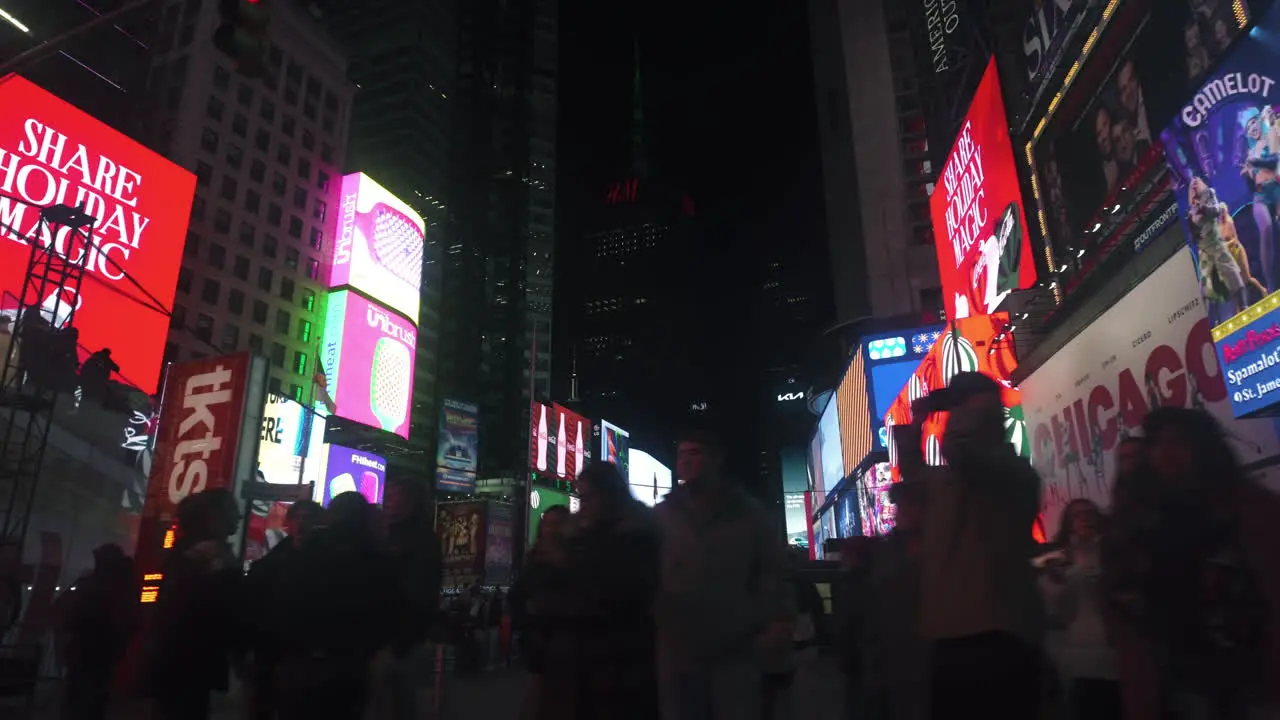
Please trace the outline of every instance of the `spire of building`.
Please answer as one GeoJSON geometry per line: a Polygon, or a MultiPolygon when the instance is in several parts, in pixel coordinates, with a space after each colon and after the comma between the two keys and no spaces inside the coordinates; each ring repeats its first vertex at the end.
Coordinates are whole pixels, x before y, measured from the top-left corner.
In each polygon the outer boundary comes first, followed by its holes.
{"type": "Polygon", "coordinates": [[[633,63],[634,67],[632,97],[632,135],[631,139],[632,161],[632,171],[638,178],[647,175],[647,154],[645,150],[642,93],[641,66],[637,38],[633,38],[633,63]]]}

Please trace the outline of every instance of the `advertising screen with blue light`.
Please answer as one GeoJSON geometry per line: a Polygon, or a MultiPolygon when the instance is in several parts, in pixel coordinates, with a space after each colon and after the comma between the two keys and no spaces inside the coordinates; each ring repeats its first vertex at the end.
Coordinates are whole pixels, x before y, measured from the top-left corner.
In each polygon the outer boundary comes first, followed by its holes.
{"type": "Polygon", "coordinates": [[[917,368],[944,330],[943,324],[907,329],[897,332],[863,338],[874,431],[876,435],[878,448],[885,449],[888,445],[888,437],[883,425],[883,417],[917,368]]]}

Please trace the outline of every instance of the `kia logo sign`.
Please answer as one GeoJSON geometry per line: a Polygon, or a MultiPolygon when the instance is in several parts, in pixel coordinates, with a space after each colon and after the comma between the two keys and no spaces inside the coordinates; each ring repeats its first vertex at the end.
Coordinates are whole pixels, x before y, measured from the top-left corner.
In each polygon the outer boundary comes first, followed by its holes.
{"type": "Polygon", "coordinates": [[[782,394],[777,395],[777,401],[782,402],[802,399],[806,396],[804,392],[794,392],[790,393],[782,394]]]}

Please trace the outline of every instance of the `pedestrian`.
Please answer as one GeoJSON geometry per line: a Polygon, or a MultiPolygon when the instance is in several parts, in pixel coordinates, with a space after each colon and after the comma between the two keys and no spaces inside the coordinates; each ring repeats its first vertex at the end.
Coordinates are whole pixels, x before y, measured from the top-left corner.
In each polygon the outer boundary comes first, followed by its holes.
{"type": "Polygon", "coordinates": [[[212,692],[228,692],[233,659],[237,664],[243,656],[245,641],[240,620],[240,603],[243,597],[242,570],[226,539],[240,527],[240,506],[229,490],[217,488],[190,495],[178,504],[177,538],[167,557],[154,611],[154,642],[149,664],[157,720],[201,720],[210,717],[212,692]]]}
{"type": "Polygon", "coordinates": [[[307,499],[292,504],[286,512],[285,523],[286,536],[263,557],[253,563],[246,577],[244,609],[252,659],[249,669],[249,691],[250,715],[257,720],[269,720],[275,717],[278,705],[275,684],[279,666],[279,629],[272,619],[274,613],[270,603],[287,577],[301,550],[323,517],[323,507],[307,499]]]}
{"type": "Polygon", "coordinates": [[[921,625],[924,637],[931,643],[930,712],[934,720],[964,720],[982,715],[990,720],[1026,720],[1041,711],[1043,689],[1043,610],[1031,560],[1035,546],[1031,532],[1039,512],[1041,481],[1027,460],[1019,456],[1004,438],[1001,384],[978,372],[960,372],[947,385],[912,404],[912,423],[893,428],[903,482],[919,482],[924,506],[920,552],[921,625]],[[941,447],[947,465],[929,466],[924,462],[921,425],[934,412],[949,413],[941,447]]]}
{"type": "Polygon", "coordinates": [[[870,669],[865,656],[868,634],[874,630],[875,622],[870,615],[872,604],[871,569],[873,538],[865,537],[847,538],[841,543],[839,557],[839,574],[833,588],[834,644],[839,668],[843,681],[843,718],[865,718],[873,708],[870,669]]]}
{"type": "Polygon", "coordinates": [[[664,720],[709,720],[713,718],[759,719],[764,656],[791,642],[793,611],[783,550],[776,541],[776,526],[760,504],[724,474],[724,452],[718,440],[705,431],[685,434],[677,445],[677,485],[655,509],[663,535],[661,580],[655,608],[658,639],[659,686],[664,720]]]}
{"type": "Polygon", "coordinates": [[[529,677],[521,716],[522,720],[535,719],[541,699],[548,639],[557,606],[557,599],[564,585],[563,568],[566,563],[565,534],[570,516],[568,506],[556,505],[543,511],[533,546],[508,595],[508,605],[512,618],[513,626],[518,634],[520,651],[529,677]]]}
{"type": "Polygon", "coordinates": [[[68,603],[63,627],[67,637],[64,717],[68,720],[99,720],[106,716],[116,670],[124,655],[136,625],[138,598],[131,559],[116,544],[105,544],[94,550],[94,571],[66,592],[68,603]]]}
{"type": "Polygon", "coordinates": [[[576,524],[569,532],[564,554],[548,558],[563,572],[557,611],[549,630],[543,691],[538,720],[656,720],[659,716],[652,607],[659,579],[660,535],[651,510],[632,496],[627,481],[613,463],[597,462],[588,465],[575,481],[582,501],[576,524]]]}

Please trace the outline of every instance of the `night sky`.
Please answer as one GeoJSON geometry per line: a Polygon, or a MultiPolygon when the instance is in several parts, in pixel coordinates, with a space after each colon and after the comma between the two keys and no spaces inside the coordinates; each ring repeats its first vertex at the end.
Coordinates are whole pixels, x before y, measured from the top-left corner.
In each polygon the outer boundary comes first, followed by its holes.
{"type": "MultiPolygon", "coordinates": [[[[607,183],[629,175],[630,108],[633,42],[638,42],[644,79],[643,107],[651,175],[683,179],[697,205],[703,231],[699,246],[672,260],[701,267],[703,304],[680,321],[704,323],[709,346],[739,348],[742,354],[708,353],[693,372],[708,379],[708,396],[716,410],[715,429],[730,438],[758,429],[760,371],[775,362],[777,344],[755,313],[759,273],[767,257],[783,248],[825,261],[826,247],[806,4],[792,0],[659,0],[626,4],[585,0],[561,0],[558,226],[562,252],[576,246],[581,233],[576,216],[580,209],[598,202],[607,183]]],[[[814,280],[830,285],[825,269],[814,280]]]]}

